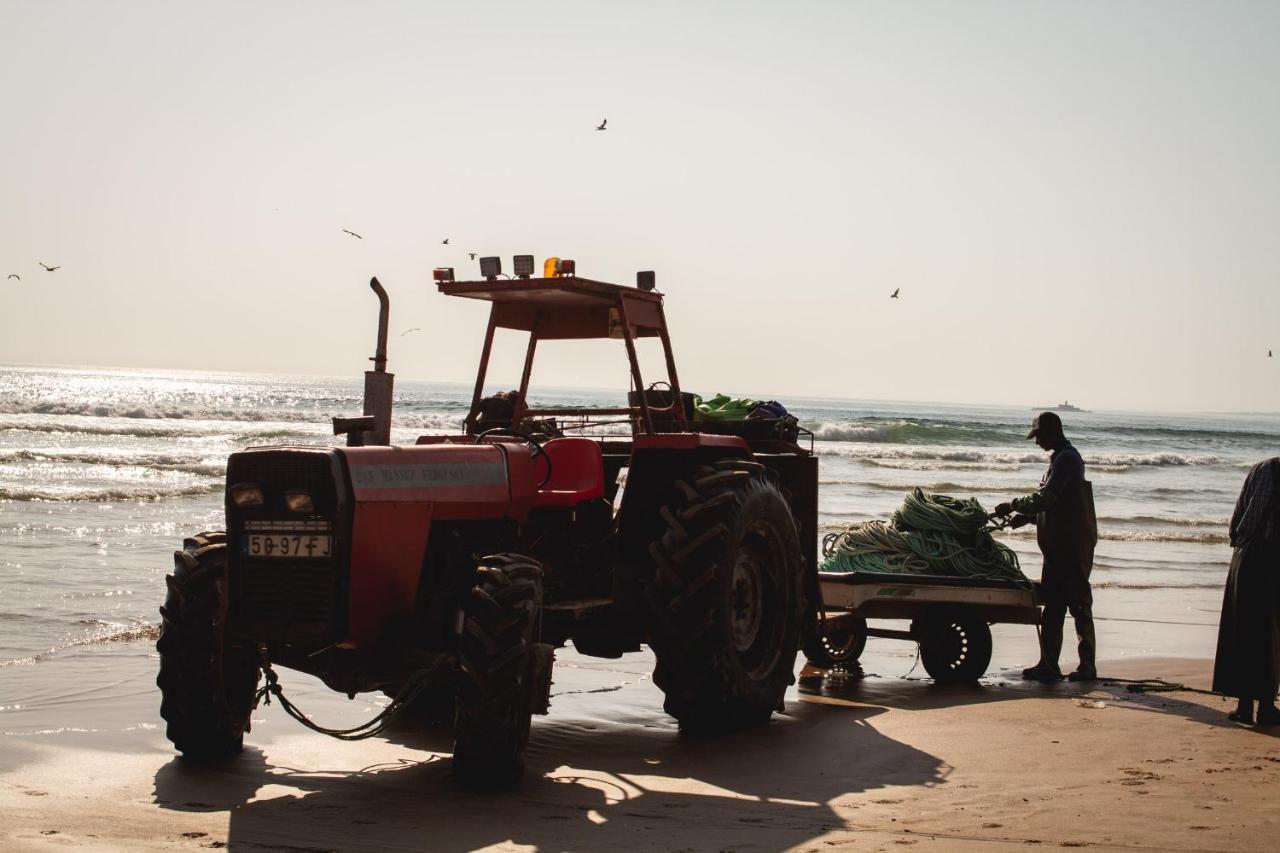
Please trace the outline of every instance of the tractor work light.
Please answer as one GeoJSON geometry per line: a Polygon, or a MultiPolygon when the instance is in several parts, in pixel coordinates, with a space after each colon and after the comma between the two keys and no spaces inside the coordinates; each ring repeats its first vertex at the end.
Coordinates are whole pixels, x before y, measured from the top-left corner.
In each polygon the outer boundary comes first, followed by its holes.
{"type": "Polygon", "coordinates": [[[655,271],[638,271],[636,274],[636,285],[638,289],[645,291],[651,291],[655,289],[655,271]]]}
{"type": "Polygon", "coordinates": [[[233,485],[230,489],[230,496],[233,504],[237,507],[243,507],[261,506],[264,502],[261,487],[256,484],[246,484],[233,485]]]}
{"type": "Polygon", "coordinates": [[[290,491],[285,493],[285,505],[291,512],[310,513],[314,511],[314,506],[312,496],[308,493],[304,491],[290,491]]]}
{"type": "Polygon", "coordinates": [[[534,273],[534,255],[515,255],[513,259],[513,267],[515,276],[522,279],[527,279],[534,273]]]}
{"type": "Polygon", "coordinates": [[[482,257],[479,259],[481,274],[485,279],[492,280],[502,274],[501,263],[501,258],[493,255],[488,257],[482,257]]]}
{"type": "Polygon", "coordinates": [[[453,267],[438,267],[433,269],[433,280],[437,282],[451,282],[455,280],[453,267]]]}
{"type": "Polygon", "coordinates": [[[576,275],[576,265],[574,260],[570,259],[559,259],[556,263],[556,275],[563,277],[576,275]]]}

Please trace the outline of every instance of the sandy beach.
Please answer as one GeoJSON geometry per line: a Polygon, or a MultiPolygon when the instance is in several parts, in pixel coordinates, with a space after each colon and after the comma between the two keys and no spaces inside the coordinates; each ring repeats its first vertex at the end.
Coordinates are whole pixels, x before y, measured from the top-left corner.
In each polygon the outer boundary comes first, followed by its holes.
{"type": "MultiPolygon", "coordinates": [[[[821,682],[805,677],[768,728],[720,738],[683,737],[661,710],[647,653],[608,662],[560,652],[552,714],[536,720],[526,779],[515,791],[486,795],[463,792],[450,781],[449,733],[405,722],[387,736],[353,744],[330,740],[296,726],[275,706],[259,709],[243,755],[214,767],[197,769],[176,758],[158,727],[146,724],[108,735],[76,727],[21,739],[7,738],[0,779],[1,846],[9,850],[53,850],[82,845],[97,850],[546,850],[745,851],[859,849],[1003,849],[1015,845],[1123,850],[1221,851],[1268,848],[1280,826],[1273,795],[1280,777],[1280,730],[1257,731],[1227,723],[1225,699],[1196,693],[1133,694],[1118,684],[1039,686],[1018,682],[1011,668],[995,669],[978,687],[940,688],[904,669],[906,644],[873,641],[865,657],[867,678],[821,682]]],[[[1211,661],[1180,658],[1106,661],[1102,672],[1113,677],[1162,678],[1206,688],[1211,661]]],[[[98,722],[144,714],[156,700],[142,671],[120,680],[117,695],[92,706],[98,722]]],[[[285,673],[296,697],[325,722],[356,721],[373,709],[367,702],[348,702],[285,673]]]]}
{"type": "MultiPolygon", "coordinates": [[[[524,782],[495,796],[467,793],[452,783],[450,732],[404,720],[380,738],[349,744],[312,734],[273,705],[257,709],[243,755],[216,767],[197,769],[176,758],[160,720],[154,643],[173,547],[191,531],[222,527],[226,455],[245,444],[330,441],[317,400],[345,412],[358,404],[360,390],[347,380],[163,375],[46,369],[0,371],[23,410],[0,418],[0,684],[0,849],[191,850],[226,848],[243,851],[520,850],[758,851],[850,849],[997,849],[1025,845],[1162,850],[1268,849],[1280,826],[1273,800],[1280,769],[1279,732],[1256,732],[1227,723],[1228,701],[1195,692],[1137,696],[1118,684],[1044,686],[1021,683],[1017,672],[1036,660],[1036,632],[1028,625],[995,625],[993,660],[980,686],[939,689],[926,678],[911,643],[873,638],[862,659],[866,678],[793,686],[783,713],[764,729],[715,739],[682,736],[663,709],[648,650],[613,661],[558,651],[550,716],[535,719],[524,782]],[[81,398],[115,401],[86,410],[81,398]]],[[[1274,444],[1275,419],[1181,418],[1097,414],[1079,427],[1097,493],[1102,536],[1092,576],[1103,675],[1208,685],[1226,571],[1225,523],[1246,467],[1274,444]]],[[[820,533],[891,514],[914,483],[987,502],[1026,492],[1043,473],[1044,455],[1025,446],[1025,411],[1014,409],[813,401],[796,410],[821,437],[820,533]]],[[[398,443],[411,444],[420,430],[454,430],[470,399],[460,386],[405,383],[398,443]]],[[[373,717],[387,700],[375,693],[349,699],[284,669],[286,693],[323,725],[352,726],[373,717]]],[[[1005,537],[1029,575],[1039,576],[1040,556],[1030,534],[1005,537]]]]}

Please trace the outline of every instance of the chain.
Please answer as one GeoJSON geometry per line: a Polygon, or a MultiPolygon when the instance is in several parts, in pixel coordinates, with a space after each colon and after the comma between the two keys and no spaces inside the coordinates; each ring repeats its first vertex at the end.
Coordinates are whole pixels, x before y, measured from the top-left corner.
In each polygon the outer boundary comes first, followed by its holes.
{"type": "Polygon", "coordinates": [[[275,696],[281,706],[288,715],[311,730],[340,740],[353,741],[377,736],[430,685],[434,674],[450,658],[442,657],[430,666],[414,672],[407,680],[392,702],[377,715],[364,723],[347,729],[339,729],[324,727],[312,721],[285,696],[277,674],[272,667],[265,644],[259,643],[257,648],[266,683],[255,692],[253,707],[271,704],[271,697],[275,696]]]}

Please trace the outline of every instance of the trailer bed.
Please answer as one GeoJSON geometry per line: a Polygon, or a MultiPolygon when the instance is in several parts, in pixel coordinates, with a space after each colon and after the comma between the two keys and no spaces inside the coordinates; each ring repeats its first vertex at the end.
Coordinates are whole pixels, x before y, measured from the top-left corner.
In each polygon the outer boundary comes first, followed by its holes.
{"type": "Polygon", "coordinates": [[[834,619],[840,612],[867,619],[914,619],[926,611],[938,608],[961,608],[992,623],[1035,624],[1039,622],[1038,597],[1035,588],[1008,581],[971,579],[941,576],[854,572],[818,572],[824,610],[834,619]]]}

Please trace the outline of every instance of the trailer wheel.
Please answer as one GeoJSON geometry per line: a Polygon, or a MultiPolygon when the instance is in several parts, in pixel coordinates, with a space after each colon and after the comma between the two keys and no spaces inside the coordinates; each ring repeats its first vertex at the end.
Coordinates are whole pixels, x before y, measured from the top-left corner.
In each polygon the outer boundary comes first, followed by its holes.
{"type": "Polygon", "coordinates": [[[832,627],[823,629],[821,622],[811,631],[807,631],[804,638],[803,648],[807,661],[814,666],[827,670],[856,664],[865,649],[868,637],[866,619],[841,619],[832,627]]]}
{"type": "Polygon", "coordinates": [[[919,638],[921,659],[927,673],[939,684],[956,684],[977,681],[986,671],[992,655],[992,639],[989,626],[984,620],[961,616],[945,616],[913,621],[912,633],[919,638]]]}
{"type": "Polygon", "coordinates": [[[509,554],[483,558],[477,571],[477,581],[466,604],[459,652],[460,672],[454,732],[453,776],[463,785],[475,789],[494,789],[512,785],[523,774],[525,749],[529,737],[534,674],[532,648],[540,627],[542,594],[540,564],[521,555],[509,554]]]}
{"type": "Polygon", "coordinates": [[[228,643],[224,635],[228,611],[227,550],[225,531],[206,532],[185,540],[183,549],[174,553],[175,572],[165,578],[169,591],[161,611],[162,627],[156,646],[161,658],[157,684],[161,691],[161,716],[167,722],[166,735],[185,758],[197,761],[216,760],[241,751],[244,733],[248,731],[260,669],[252,650],[228,643]]]}
{"type": "Polygon", "coordinates": [[[786,689],[793,682],[802,606],[802,561],[796,525],[788,501],[770,473],[759,463],[731,458],[700,467],[691,478],[676,483],[683,496],[658,512],[668,528],[650,548],[656,574],[646,590],[650,616],[650,641],[658,659],[653,681],[665,692],[664,709],[690,731],[726,731],[765,723],[782,706],[786,689]]]}

